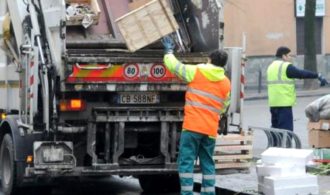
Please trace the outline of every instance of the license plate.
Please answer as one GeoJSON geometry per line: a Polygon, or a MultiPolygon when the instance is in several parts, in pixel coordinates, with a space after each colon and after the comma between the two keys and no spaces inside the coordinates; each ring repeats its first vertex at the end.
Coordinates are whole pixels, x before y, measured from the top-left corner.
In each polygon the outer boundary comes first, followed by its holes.
{"type": "Polygon", "coordinates": [[[119,93],[119,104],[155,104],[159,103],[159,94],[157,93],[145,92],[147,93],[139,93],[134,92],[130,93],[119,93]]]}

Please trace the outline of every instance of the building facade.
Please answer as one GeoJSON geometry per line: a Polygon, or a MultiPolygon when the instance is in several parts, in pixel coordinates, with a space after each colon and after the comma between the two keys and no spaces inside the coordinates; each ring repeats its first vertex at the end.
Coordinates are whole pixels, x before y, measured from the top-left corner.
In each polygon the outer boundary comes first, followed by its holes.
{"type": "MultiPolygon", "coordinates": [[[[305,0],[225,0],[224,7],[225,35],[225,47],[245,47],[245,53],[248,59],[246,71],[247,75],[247,87],[255,86],[265,82],[265,75],[268,64],[274,59],[275,52],[278,47],[283,45],[287,46],[291,49],[293,54],[298,54],[294,64],[302,68],[303,67],[304,41],[304,8],[305,0]]],[[[317,67],[319,72],[325,75],[329,78],[330,66],[330,12],[330,4],[329,0],[317,0],[317,4],[315,24],[315,39],[318,63],[317,67]]]]}

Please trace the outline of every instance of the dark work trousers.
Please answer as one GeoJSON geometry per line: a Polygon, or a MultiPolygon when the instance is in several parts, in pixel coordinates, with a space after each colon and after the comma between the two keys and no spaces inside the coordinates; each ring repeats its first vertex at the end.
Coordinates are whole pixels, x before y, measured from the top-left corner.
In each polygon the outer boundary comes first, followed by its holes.
{"type": "Polygon", "coordinates": [[[179,167],[178,168],[180,178],[181,190],[181,195],[193,195],[194,179],[193,181],[194,162],[198,155],[200,162],[200,166],[202,173],[201,195],[215,195],[215,166],[213,156],[215,145],[216,140],[213,138],[209,138],[209,136],[187,130],[183,130],[181,134],[180,140],[180,144],[178,162],[179,167]]]}
{"type": "MultiPolygon", "coordinates": [[[[271,107],[270,110],[271,114],[271,118],[272,128],[287,129],[285,130],[293,131],[293,118],[292,107],[271,107]]],[[[271,132],[274,143],[274,146],[280,146],[277,138],[273,132],[272,134],[271,132]]],[[[291,140],[290,138],[289,140],[291,140]]]]}

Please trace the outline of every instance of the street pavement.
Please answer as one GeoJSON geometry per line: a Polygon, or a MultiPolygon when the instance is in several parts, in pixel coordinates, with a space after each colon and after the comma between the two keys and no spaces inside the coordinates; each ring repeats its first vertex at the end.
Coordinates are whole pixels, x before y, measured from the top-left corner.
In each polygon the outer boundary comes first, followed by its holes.
{"type": "MultiPolygon", "coordinates": [[[[267,102],[267,91],[265,90],[260,93],[256,90],[245,90],[245,99],[243,109],[243,130],[247,130],[250,126],[270,128],[270,114],[267,102]]],[[[311,148],[308,144],[308,134],[307,127],[308,119],[306,118],[304,110],[307,105],[318,98],[330,93],[330,87],[324,87],[314,90],[309,90],[297,89],[297,105],[293,106],[294,122],[294,131],[300,139],[302,144],[302,148],[311,148]]],[[[221,174],[217,176],[216,184],[218,188],[226,189],[241,194],[259,194],[257,188],[257,178],[255,166],[251,166],[249,173],[221,174]]],[[[253,142],[253,155],[255,160],[259,159],[262,152],[267,149],[267,138],[263,132],[254,130],[253,133],[254,137],[253,142]]],[[[318,176],[319,190],[322,195],[330,194],[330,176],[318,176]]],[[[197,183],[201,181],[201,175],[197,174],[195,179],[197,183]]]]}

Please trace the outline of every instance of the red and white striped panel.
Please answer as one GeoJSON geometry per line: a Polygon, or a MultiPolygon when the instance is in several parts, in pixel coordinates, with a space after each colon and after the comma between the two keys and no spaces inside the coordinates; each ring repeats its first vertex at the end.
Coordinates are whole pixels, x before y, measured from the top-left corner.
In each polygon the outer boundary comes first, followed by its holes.
{"type": "Polygon", "coordinates": [[[241,80],[240,78],[241,83],[240,98],[243,99],[244,99],[244,95],[245,81],[245,68],[246,60],[244,59],[242,59],[241,64],[241,80]]]}

